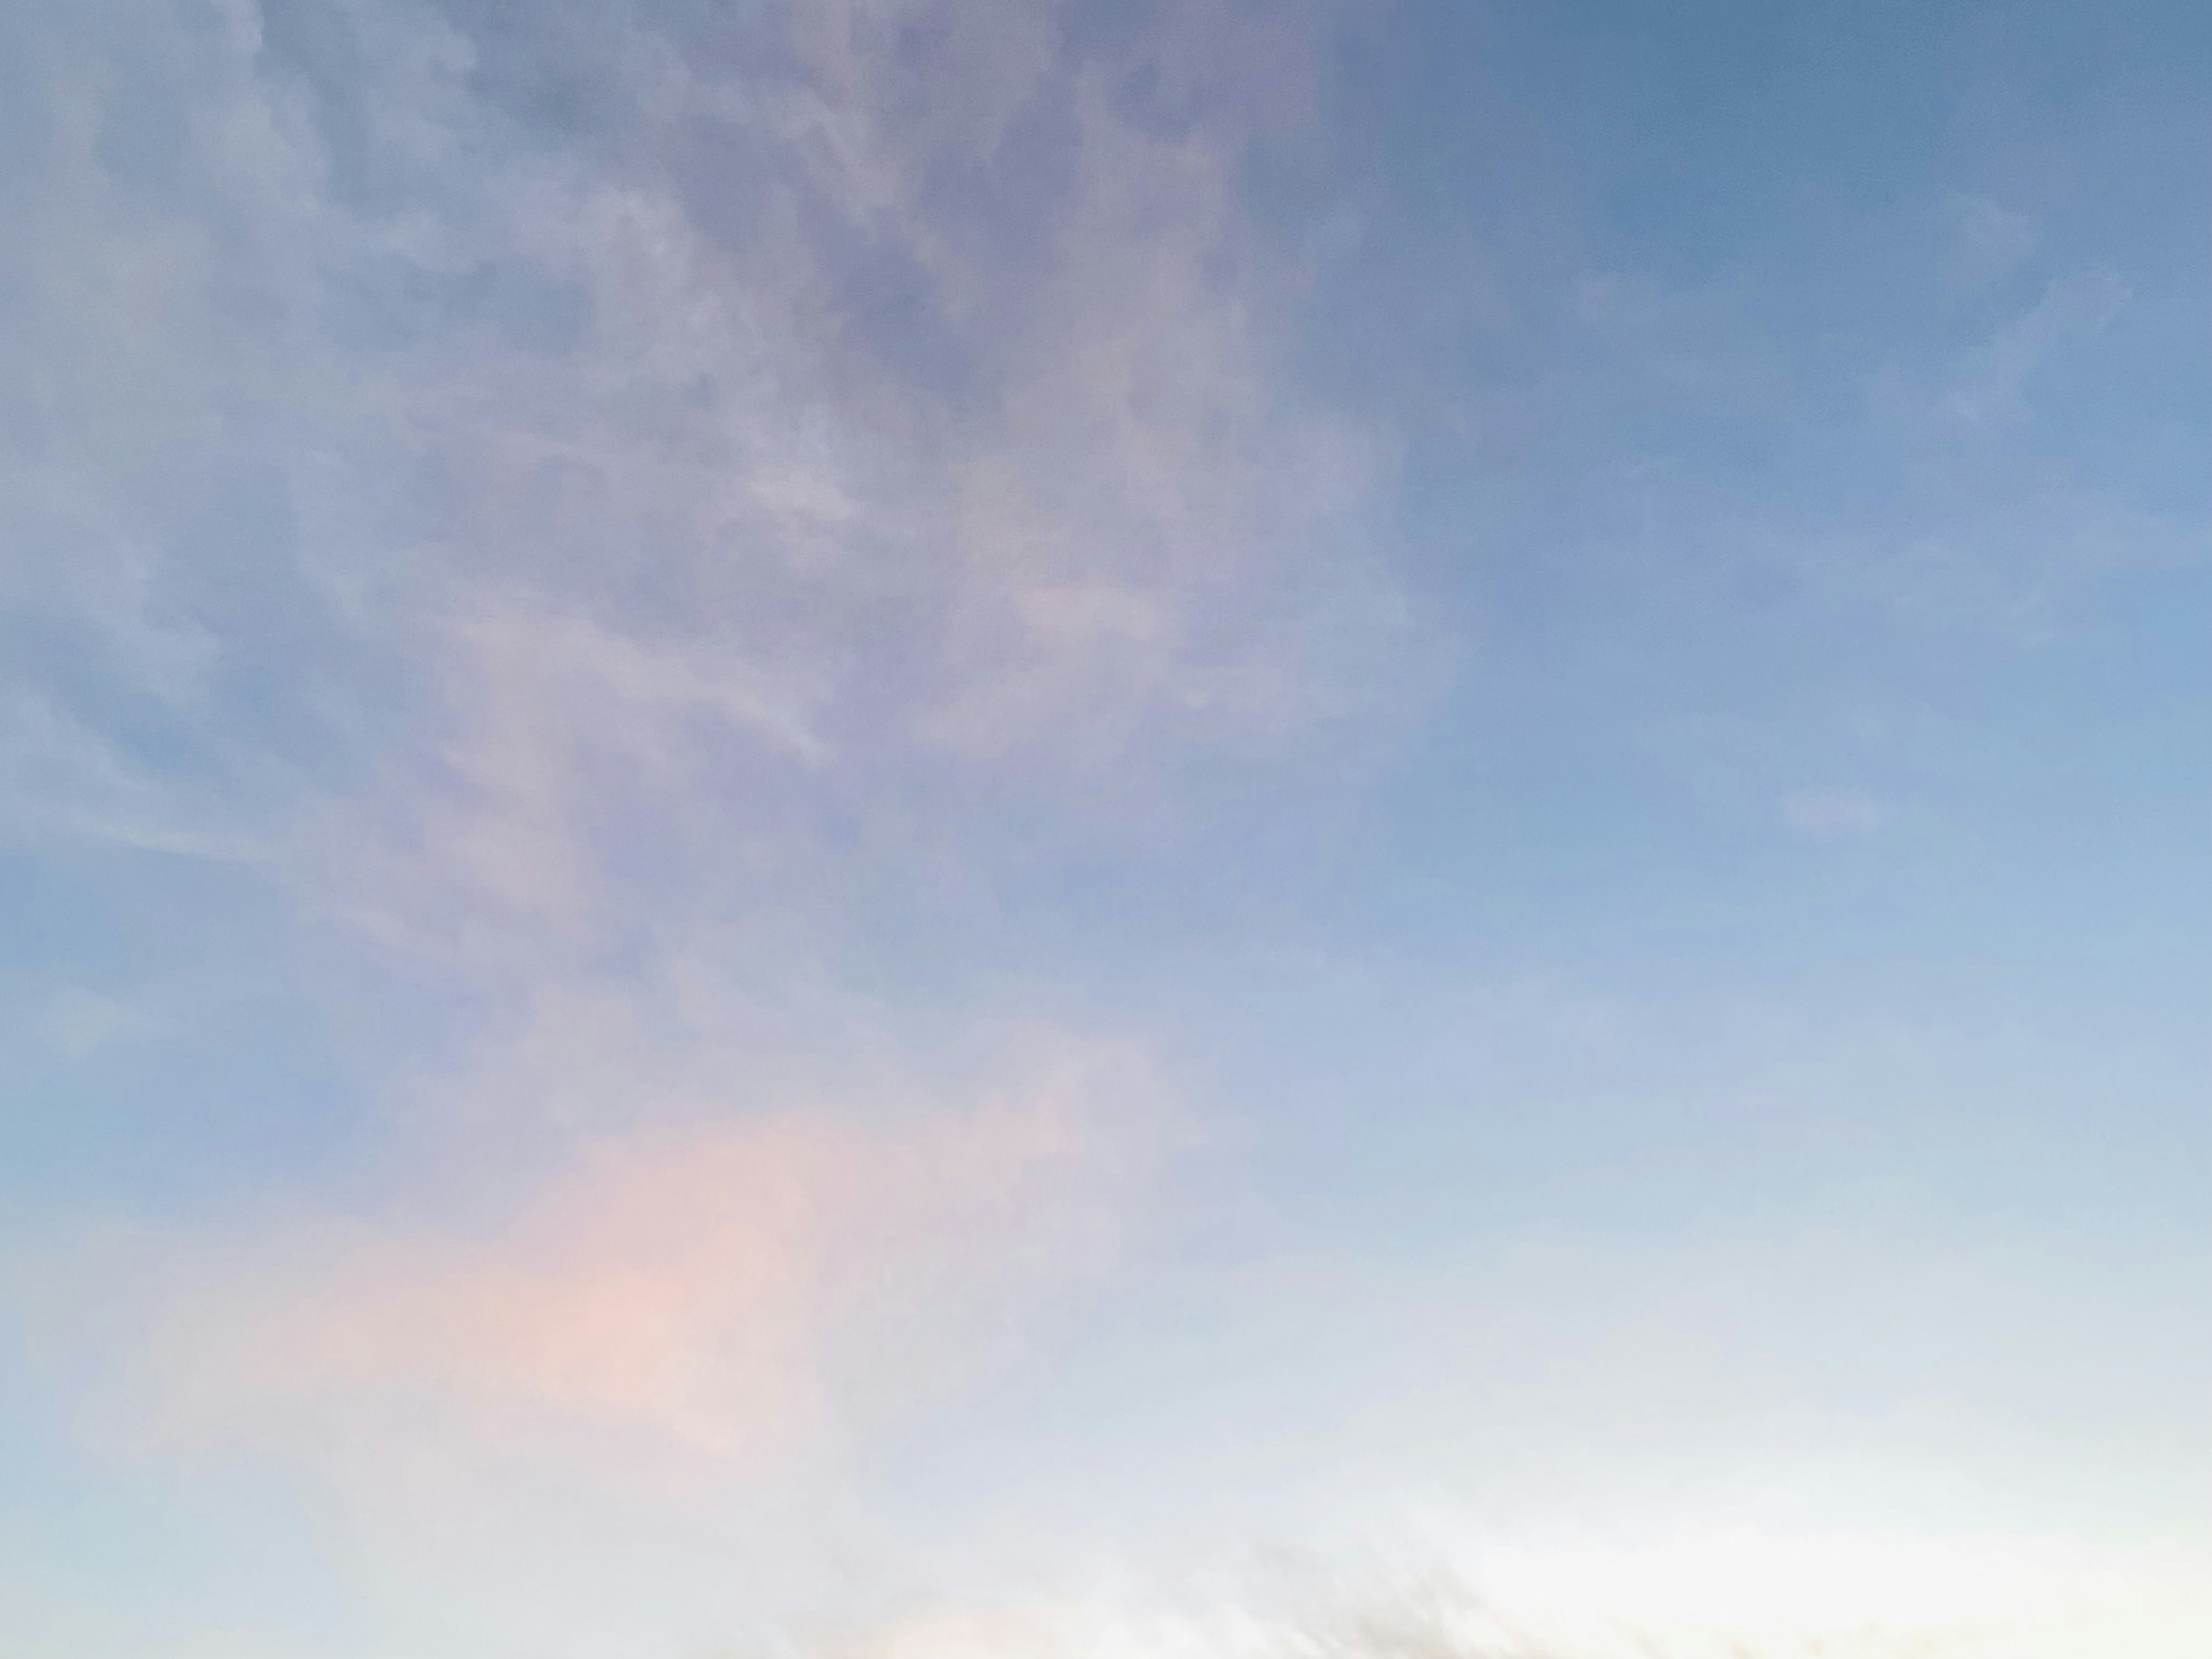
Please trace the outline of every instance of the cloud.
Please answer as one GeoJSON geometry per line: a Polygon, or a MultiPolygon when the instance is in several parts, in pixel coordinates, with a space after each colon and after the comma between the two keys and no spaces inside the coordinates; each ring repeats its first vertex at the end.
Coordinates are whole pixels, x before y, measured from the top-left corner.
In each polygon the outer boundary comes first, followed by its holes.
{"type": "MultiPolygon", "coordinates": [[[[561,719],[517,732],[519,705],[611,694],[575,741],[662,756],[721,744],[724,774],[797,753],[886,797],[898,774],[981,768],[1005,787],[1124,787],[1191,745],[1270,745],[1355,703],[1404,628],[1387,579],[1358,552],[1381,447],[1297,391],[1277,349],[1304,283],[1299,261],[1247,221],[1239,173],[1253,144],[1314,118],[1313,20],[1300,8],[1179,7],[1139,25],[1091,7],[813,3],[716,20],[679,4],[552,6],[518,33],[490,8],[389,3],[133,14],[96,6],[20,27],[54,102],[15,256],[33,316],[16,386],[45,388],[9,463],[67,514],[35,526],[25,570],[64,573],[102,544],[115,580],[16,584],[27,620],[100,633],[99,689],[46,676],[33,688],[114,756],[117,697],[161,697],[173,754],[120,749],[152,822],[204,794],[275,837],[334,797],[387,818],[438,818],[448,783],[518,842],[534,846],[556,907],[577,902],[575,812],[541,792],[574,764],[561,719]],[[131,293],[68,278],[91,267],[143,273],[131,293]]],[[[769,811],[828,787],[769,781],[769,811]]],[[[640,801],[664,821],[712,789],[640,801]]],[[[529,857],[491,883],[512,902],[529,857]]]]}
{"type": "Polygon", "coordinates": [[[1816,839],[1863,837],[1875,833],[1887,825],[1892,814],[1881,801],[1861,793],[1841,789],[1802,789],[1785,794],[1780,804],[1782,815],[1791,828],[1816,839]]]}
{"type": "Polygon", "coordinates": [[[1963,195],[1954,197],[1948,205],[1952,225],[1952,242],[1942,264],[1945,281],[1956,289],[1972,290],[1994,286],[2006,281],[2034,251],[2041,239],[2041,227],[2032,215],[2014,211],[1985,198],[1963,195]]]}
{"type": "Polygon", "coordinates": [[[1983,428],[2018,423],[2027,418],[2027,383],[2049,355],[2065,343],[2098,334],[2131,297],[2128,285],[2117,271],[2104,267],[2051,282],[2034,306],[2008,321],[1968,356],[1944,398],[1943,408],[1954,419],[1970,427],[1983,428]]]}
{"type": "Polygon", "coordinates": [[[2212,1612],[2183,1553],[2142,1548],[2093,1548],[2063,1535],[1680,1528],[1633,1543],[1554,1528],[1517,1540],[1476,1536],[1443,1515],[1350,1548],[1287,1550],[1262,1570],[1200,1574],[1164,1585],[1109,1578],[1078,1590],[916,1608],[867,1630],[798,1639],[787,1651],[828,1659],[980,1659],[1003,1654],[1067,1659],[2060,1659],[2118,1643],[2149,1656],[2191,1653],[2212,1612]]]}
{"type": "Polygon", "coordinates": [[[40,1024],[48,1042],[69,1059],[77,1060],[142,1034],[148,1021],[144,1014],[128,1005],[79,987],[65,987],[48,996],[40,1024]]]}
{"type": "MultiPolygon", "coordinates": [[[[1036,1032],[960,1099],[793,1101],[731,1117],[720,1101],[693,1101],[694,1114],[584,1137],[540,1158],[507,1148],[526,1175],[461,1170],[383,1208],[350,1214],[312,1211],[211,1230],[132,1231],[50,1269],[47,1285],[94,1283],[100,1304],[132,1308],[102,1333],[97,1415],[115,1444],[245,1447],[307,1467],[367,1504],[478,1502],[519,1479],[610,1492],[788,1474],[866,1425],[924,1405],[1018,1335],[1030,1310],[1109,1267],[1146,1149],[1135,1125],[1158,1121],[1158,1085],[1133,1054],[1036,1032]]],[[[73,1295],[52,1311],[66,1341],[73,1295]]],[[[654,1086],[647,1055],[628,1087],[654,1086]]]]}
{"type": "Polygon", "coordinates": [[[10,701],[23,818],[131,846],[250,853],[328,981],[358,1046],[400,1174],[378,1202],[300,1191],[143,1235],[102,1288],[144,1282],[105,1382],[108,1429],[145,1451],[239,1448],[352,1494],[423,1480],[616,1484],[695,1458],[744,1475],[843,1441],[954,1384],[1112,1257],[1169,1092],[1113,1037],[1060,1030],[951,1077],[1013,1017],[986,998],[914,1022],[846,986],[842,952],[870,926],[868,895],[988,866],[994,817],[1022,800],[1078,842],[1194,754],[1277,752],[1365,702],[1406,629],[1391,582],[1363,550],[1384,446],[1302,393],[1281,350],[1304,274],[1248,219],[1239,191],[1253,146],[1315,118],[1314,15],[1208,2],[1133,19],[1107,7],[828,0],[760,9],[548,4],[524,28],[470,0],[93,5],[10,25],[46,93],[5,274],[21,296],[4,464],[41,503],[0,594],[19,630],[86,645],[27,661],[10,701]]]}

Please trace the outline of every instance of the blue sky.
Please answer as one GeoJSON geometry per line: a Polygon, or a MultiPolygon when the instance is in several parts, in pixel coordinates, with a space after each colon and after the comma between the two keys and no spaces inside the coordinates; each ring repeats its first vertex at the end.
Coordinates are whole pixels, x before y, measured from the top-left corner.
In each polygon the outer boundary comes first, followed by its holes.
{"type": "Polygon", "coordinates": [[[1496,1613],[1559,1654],[2184,1655],[2207,1643],[2207,1118],[2212,434],[2212,23],[2200,7],[1142,4],[561,0],[515,15],[472,0],[97,0],[0,18],[0,1656],[1253,1656],[1426,1617],[1453,1653],[1497,1651],[1496,1613]]]}

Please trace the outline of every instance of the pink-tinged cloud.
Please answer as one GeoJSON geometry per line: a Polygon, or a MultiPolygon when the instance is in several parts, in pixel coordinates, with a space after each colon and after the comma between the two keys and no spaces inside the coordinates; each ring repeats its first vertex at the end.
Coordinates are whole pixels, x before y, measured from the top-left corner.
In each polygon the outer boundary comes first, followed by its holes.
{"type": "Polygon", "coordinates": [[[661,1484],[705,1470],[718,1482],[777,1474],[940,1394],[1014,1340],[1037,1305],[1110,1264],[1138,1147],[1109,1126],[1150,1118],[1153,1086],[1143,1064],[1122,1050],[1063,1040],[1039,1043],[969,1103],[883,1112],[879,1102],[797,1107],[746,1119],[644,1127],[592,1138],[520,1193],[494,1204],[499,1172],[482,1170],[441,1216],[299,1217],[226,1239],[166,1237],[130,1255],[144,1282],[143,1316],[118,1349],[102,1410],[111,1433],[143,1446],[246,1445],[374,1493],[396,1481],[491,1496],[521,1476],[585,1486],[661,1484]]]}

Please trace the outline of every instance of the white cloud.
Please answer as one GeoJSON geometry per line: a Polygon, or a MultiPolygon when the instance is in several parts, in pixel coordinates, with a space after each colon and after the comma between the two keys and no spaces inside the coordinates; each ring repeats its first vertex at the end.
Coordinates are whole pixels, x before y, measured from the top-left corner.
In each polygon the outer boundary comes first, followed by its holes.
{"type": "Polygon", "coordinates": [[[2194,1654],[2212,1626],[2197,1563],[2183,1552],[2094,1546],[2061,1535],[1681,1528],[1635,1542],[1556,1533],[1513,1539],[1478,1536],[1440,1515],[1352,1549],[1286,1552],[1268,1572],[1192,1574],[1178,1584],[1143,1586],[1118,1575],[1076,1592],[923,1607],[871,1630],[795,1641],[788,1651],[823,1659],[988,1659],[1016,1655],[1064,1659],[2071,1659],[2118,1650],[2167,1659],[2194,1654]]]}

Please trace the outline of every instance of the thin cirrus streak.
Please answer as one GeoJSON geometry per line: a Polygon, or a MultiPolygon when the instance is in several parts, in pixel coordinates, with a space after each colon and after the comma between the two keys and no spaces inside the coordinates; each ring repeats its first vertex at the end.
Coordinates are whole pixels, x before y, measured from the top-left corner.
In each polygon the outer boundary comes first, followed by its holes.
{"type": "MultiPolygon", "coordinates": [[[[1115,768],[1193,739],[1266,739],[1345,701],[1402,624],[1382,576],[1346,558],[1380,453],[1372,437],[1300,399],[1275,370],[1272,341],[1304,257],[1252,223],[1238,200],[1239,156],[1257,137],[1310,121],[1311,44],[1302,12],[1181,7],[1142,28],[1083,37],[1060,9],[812,5],[705,29],[684,12],[558,7],[524,40],[473,9],[271,4],[170,27],[181,76],[147,97],[180,108],[159,196],[137,175],[158,158],[65,125],[30,216],[48,322],[33,380],[85,395],[127,372],[142,384],[130,425],[99,424],[51,396],[35,492],[76,545],[32,596],[100,633],[111,670],[220,746],[204,775],[164,780],[170,814],[259,811],[262,829],[333,780],[367,808],[450,789],[556,840],[575,804],[548,793],[587,756],[690,749],[720,731],[719,766],[772,790],[775,757],[887,783],[896,765],[1115,768]],[[123,241],[167,326],[131,356],[146,295],[64,282],[62,257],[93,240],[123,241]],[[245,717],[226,659],[294,692],[289,728],[245,717]],[[510,716],[550,691],[535,730],[510,716]],[[918,76],[960,94],[914,99],[918,76]]],[[[94,7],[33,31],[32,58],[61,82],[149,72],[118,43],[121,19],[94,7]]],[[[695,780],[682,806],[716,804],[695,780]]]]}

